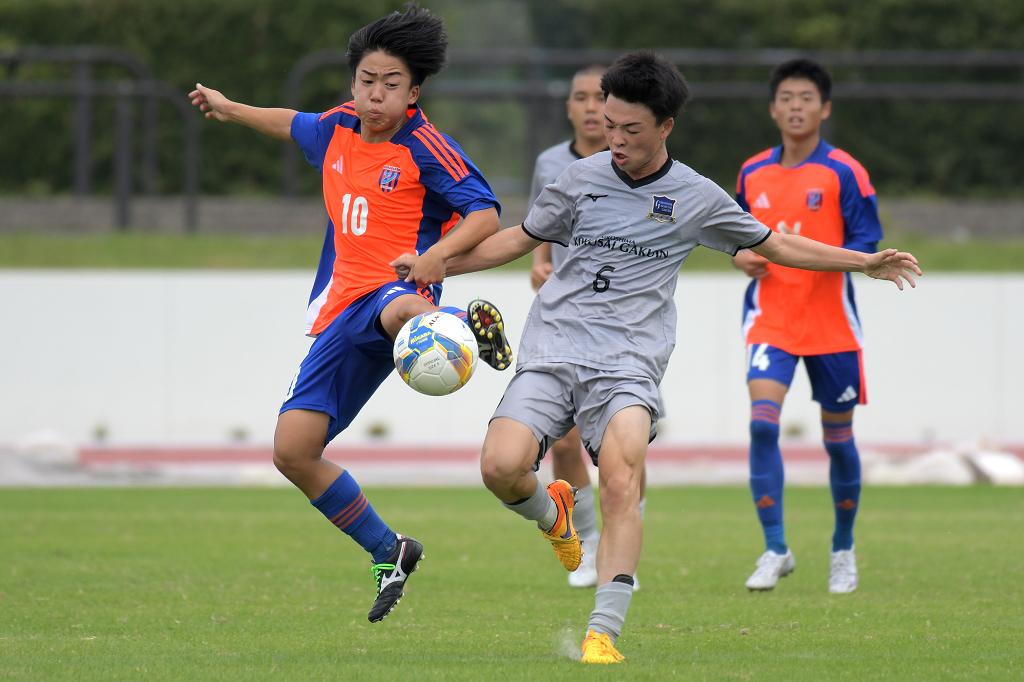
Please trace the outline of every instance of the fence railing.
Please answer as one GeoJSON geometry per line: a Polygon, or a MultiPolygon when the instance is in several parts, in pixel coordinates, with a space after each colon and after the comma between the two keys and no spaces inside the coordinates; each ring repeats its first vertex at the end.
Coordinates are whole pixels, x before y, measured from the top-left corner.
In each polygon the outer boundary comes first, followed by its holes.
{"type": "MultiPolygon", "coordinates": [[[[187,232],[197,229],[201,117],[190,108],[182,92],[156,79],[149,67],[126,51],[98,46],[74,47],[28,47],[0,51],[0,63],[8,77],[0,79],[0,97],[62,97],[74,100],[74,192],[81,197],[93,192],[92,150],[95,131],[94,101],[101,96],[115,99],[114,201],[117,227],[127,229],[132,223],[131,204],[135,186],[135,129],[141,129],[141,170],[138,181],[144,192],[155,193],[158,185],[157,140],[159,101],[169,101],[179,117],[184,137],[183,169],[184,225],[187,232]],[[57,80],[19,80],[14,77],[22,63],[73,64],[72,78],[57,80]],[[98,80],[95,70],[100,65],[114,65],[126,71],[127,79],[98,80]],[[136,126],[135,101],[141,101],[143,115],[136,126]]],[[[681,67],[742,68],[772,66],[795,56],[809,56],[833,67],[868,69],[896,68],[925,74],[929,69],[1006,71],[1010,77],[994,81],[919,79],[841,79],[835,88],[835,95],[850,99],[980,101],[1024,101],[1024,51],[877,50],[849,51],[666,49],[657,51],[681,67]]],[[[470,100],[516,100],[523,103],[527,117],[525,153],[530,163],[545,143],[541,133],[553,109],[567,93],[567,73],[575,67],[612,62],[621,51],[524,48],[452,49],[449,54],[450,69],[429,85],[431,96],[470,100]]],[[[331,49],[306,54],[290,70],[283,87],[283,105],[302,109],[304,89],[321,69],[348,67],[343,50],[331,49]]],[[[765,80],[713,79],[690,79],[695,98],[710,100],[767,98],[765,80]]],[[[282,183],[285,196],[296,194],[299,153],[288,143],[282,155],[282,183]]]]}
{"type": "Polygon", "coordinates": [[[199,161],[200,155],[199,120],[191,110],[181,92],[165,83],[157,81],[149,68],[131,54],[117,49],[94,46],[75,47],[29,47],[0,51],[0,63],[5,69],[9,79],[0,80],[0,97],[65,97],[75,101],[73,180],[74,193],[80,197],[92,194],[92,150],[94,135],[94,100],[98,97],[115,98],[114,179],[113,199],[116,227],[127,230],[132,224],[131,205],[135,187],[134,173],[136,120],[134,102],[141,99],[143,110],[141,123],[142,141],[141,186],[146,193],[155,193],[158,182],[158,166],[157,159],[158,103],[162,100],[170,102],[179,115],[184,136],[183,177],[183,224],[186,231],[194,231],[198,225],[199,161]],[[10,80],[22,64],[34,63],[75,65],[71,80],[10,80]],[[128,72],[129,80],[100,80],[95,77],[94,68],[100,64],[116,65],[128,72]]]}
{"type": "MultiPolygon", "coordinates": [[[[797,56],[809,57],[829,66],[876,68],[885,67],[904,67],[924,70],[947,67],[1001,69],[1020,71],[1015,82],[932,81],[928,82],[842,81],[833,89],[837,96],[851,99],[1024,101],[1024,51],[900,50],[816,51],[779,49],[748,50],[698,49],[664,49],[656,51],[685,70],[689,67],[771,67],[797,56]]],[[[482,70],[482,78],[455,80],[442,74],[429,85],[432,96],[466,99],[511,99],[524,101],[528,116],[526,153],[531,163],[543,146],[539,131],[543,130],[543,119],[551,104],[567,96],[568,82],[552,73],[594,64],[610,64],[621,54],[621,50],[591,49],[489,48],[485,49],[454,49],[449,52],[448,67],[482,70]],[[487,70],[511,67],[521,69],[517,80],[497,80],[487,77],[487,70]]],[[[326,49],[308,54],[299,60],[287,75],[283,91],[284,105],[297,109],[301,107],[303,87],[318,70],[341,67],[348,71],[344,50],[326,49]]],[[[715,100],[768,98],[767,87],[763,79],[758,81],[727,80],[690,82],[695,98],[715,100]]],[[[299,156],[293,145],[286,145],[282,155],[283,190],[288,197],[296,193],[299,156]]]]}

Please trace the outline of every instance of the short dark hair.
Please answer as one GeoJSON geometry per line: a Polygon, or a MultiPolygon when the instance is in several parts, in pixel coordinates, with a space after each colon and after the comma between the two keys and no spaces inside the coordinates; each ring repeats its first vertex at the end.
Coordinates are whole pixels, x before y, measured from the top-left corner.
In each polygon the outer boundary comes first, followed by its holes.
{"type": "Polygon", "coordinates": [[[651,110],[659,124],[668,118],[677,116],[690,98],[689,86],[679,70],[669,61],[651,51],[641,50],[624,54],[615,61],[602,77],[601,84],[605,96],[612,95],[627,102],[644,105],[651,110]]]}
{"type": "Polygon", "coordinates": [[[805,58],[796,58],[780,64],[773,70],[770,80],[770,100],[774,100],[779,86],[783,80],[794,78],[810,80],[816,85],[823,103],[828,102],[831,96],[832,79],[826,69],[816,61],[805,58]]]}
{"type": "Polygon", "coordinates": [[[427,77],[437,73],[444,66],[448,41],[442,19],[413,3],[408,3],[402,12],[396,11],[361,28],[350,37],[346,56],[353,79],[360,63],[368,52],[382,51],[402,60],[411,73],[413,85],[420,85],[427,77]]]}
{"type": "Polygon", "coordinates": [[[587,75],[594,75],[601,76],[606,72],[608,67],[604,65],[595,63],[582,67],[575,71],[572,77],[574,79],[577,77],[587,75]]]}

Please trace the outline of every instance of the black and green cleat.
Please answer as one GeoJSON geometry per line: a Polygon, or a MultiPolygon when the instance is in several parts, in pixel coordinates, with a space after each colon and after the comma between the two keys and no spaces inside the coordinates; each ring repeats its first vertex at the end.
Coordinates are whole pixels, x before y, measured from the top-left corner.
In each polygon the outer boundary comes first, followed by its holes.
{"type": "Polygon", "coordinates": [[[372,565],[371,573],[377,584],[378,593],[375,601],[368,614],[368,621],[379,622],[389,614],[399,602],[404,593],[405,582],[416,569],[418,564],[423,557],[423,546],[414,539],[399,535],[395,549],[387,562],[372,565]]]}

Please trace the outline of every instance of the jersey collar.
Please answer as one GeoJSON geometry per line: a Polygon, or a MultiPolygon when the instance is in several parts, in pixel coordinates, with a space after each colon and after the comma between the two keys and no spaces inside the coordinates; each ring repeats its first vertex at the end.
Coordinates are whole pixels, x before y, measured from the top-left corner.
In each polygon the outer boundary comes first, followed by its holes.
{"type": "MultiPolygon", "coordinates": [[[[585,158],[579,152],[576,146],[576,142],[575,138],[569,142],[569,151],[576,159],[580,159],[585,158]]],[[[609,148],[607,147],[602,148],[598,153],[602,151],[608,151],[609,148]]]]}
{"type": "Polygon", "coordinates": [[[410,136],[415,130],[428,121],[422,110],[416,103],[407,108],[407,120],[399,130],[395,133],[389,141],[393,143],[400,143],[410,136]]]}
{"type": "MultiPolygon", "coordinates": [[[[817,146],[806,159],[796,166],[789,168],[798,168],[808,163],[813,163],[820,162],[822,158],[826,157],[833,148],[822,136],[817,146]]],[[[771,162],[781,165],[784,148],[782,144],[772,149],[771,162]]]]}
{"type": "Polygon", "coordinates": [[[622,182],[632,189],[636,189],[654,182],[665,176],[671,168],[674,162],[670,154],[663,166],[653,173],[635,180],[622,170],[614,163],[614,159],[610,160],[612,169],[622,182]]]}

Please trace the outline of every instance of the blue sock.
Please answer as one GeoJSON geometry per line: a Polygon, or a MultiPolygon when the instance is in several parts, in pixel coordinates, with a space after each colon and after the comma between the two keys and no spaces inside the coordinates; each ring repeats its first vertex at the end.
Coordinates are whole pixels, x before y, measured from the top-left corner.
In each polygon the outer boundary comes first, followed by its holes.
{"type": "Polygon", "coordinates": [[[438,309],[442,312],[448,313],[453,315],[459,318],[468,324],[467,317],[467,312],[463,309],[457,307],[451,306],[446,306],[438,309]]]}
{"type": "Polygon", "coordinates": [[[785,540],[783,520],[783,501],[784,469],[779,443],[779,418],[781,406],[774,401],[760,400],[753,402],[750,429],[751,440],[749,456],[750,468],[750,485],[758,516],[763,529],[767,549],[779,554],[785,554],[788,550],[785,540]]]}
{"type": "Polygon", "coordinates": [[[396,534],[383,522],[365,497],[356,482],[346,470],[333,482],[323,494],[311,502],[325,517],[372,555],[375,563],[385,562],[393,551],[397,542],[396,534]]]}
{"type": "Polygon", "coordinates": [[[832,551],[848,550],[853,547],[853,527],[858,508],[861,488],[861,470],[859,456],[853,437],[852,423],[823,423],[824,445],[830,457],[830,484],[835,510],[835,524],[832,542],[832,551]]]}

